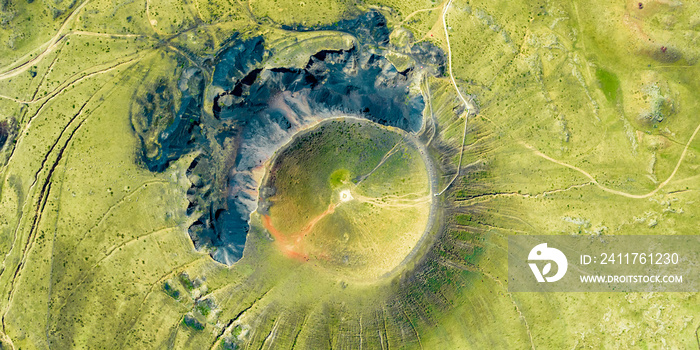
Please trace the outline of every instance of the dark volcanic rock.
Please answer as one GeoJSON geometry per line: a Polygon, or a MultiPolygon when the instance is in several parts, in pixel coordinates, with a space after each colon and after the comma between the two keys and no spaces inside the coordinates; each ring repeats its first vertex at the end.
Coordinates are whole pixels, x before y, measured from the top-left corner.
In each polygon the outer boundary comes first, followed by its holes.
{"type": "Polygon", "coordinates": [[[0,121],[0,148],[2,148],[7,140],[9,136],[8,125],[6,121],[2,121],[1,123],[0,121]]]}
{"type": "Polygon", "coordinates": [[[283,26],[284,29],[298,31],[331,30],[343,32],[351,34],[357,38],[363,45],[383,46],[387,45],[389,41],[389,37],[391,32],[387,26],[386,18],[378,12],[373,10],[351,19],[346,19],[330,25],[321,26],[312,28],[299,25],[297,26],[283,26]]]}
{"type": "Polygon", "coordinates": [[[412,82],[413,72],[398,72],[388,60],[374,54],[353,49],[349,51],[333,52],[321,52],[311,57],[305,69],[292,69],[278,68],[253,72],[256,76],[253,83],[242,88],[242,82],[237,83],[233,90],[222,93],[214,102],[216,116],[221,119],[230,119],[247,126],[251,121],[264,119],[266,114],[282,128],[289,129],[291,120],[311,115],[330,112],[361,115],[380,124],[396,126],[408,131],[418,131],[422,123],[422,111],[424,107],[422,96],[418,94],[409,95],[409,86],[412,82]],[[232,95],[237,97],[236,101],[228,105],[221,103],[223,96],[232,95]],[[285,95],[284,101],[274,100],[279,95],[285,95]]]}
{"type": "MultiPolygon", "coordinates": [[[[273,55],[261,36],[243,40],[235,39],[212,60],[211,86],[205,88],[202,72],[195,68],[185,70],[178,87],[182,94],[180,107],[172,109],[173,121],[159,136],[160,147],[156,155],[145,157],[146,164],[153,171],[163,170],[169,162],[194,149],[204,150],[201,159],[188,170],[188,175],[195,173],[196,184],[187,192],[191,202],[187,212],[200,218],[190,227],[190,234],[197,248],[207,248],[218,262],[231,264],[241,258],[245,244],[250,214],[257,209],[259,185],[256,176],[270,157],[296,133],[327,118],[350,115],[414,132],[421,128],[424,102],[417,86],[424,75],[442,75],[444,70],[444,54],[437,48],[427,43],[391,49],[411,59],[414,64],[399,72],[384,55],[389,43],[390,31],[383,16],[374,10],[359,17],[316,29],[333,30],[352,34],[357,40],[351,49],[329,49],[309,54],[308,62],[304,68],[275,67],[266,61],[273,55]],[[207,159],[208,142],[214,142],[223,145],[235,139],[230,169],[212,173],[198,169],[213,168],[207,159]],[[223,182],[227,190],[222,195],[213,195],[208,185],[223,182]],[[209,105],[213,108],[206,113],[215,118],[202,118],[202,108],[209,105]]],[[[290,29],[306,32],[309,28],[295,27],[290,29]]],[[[143,118],[151,118],[148,107],[143,118]]]]}

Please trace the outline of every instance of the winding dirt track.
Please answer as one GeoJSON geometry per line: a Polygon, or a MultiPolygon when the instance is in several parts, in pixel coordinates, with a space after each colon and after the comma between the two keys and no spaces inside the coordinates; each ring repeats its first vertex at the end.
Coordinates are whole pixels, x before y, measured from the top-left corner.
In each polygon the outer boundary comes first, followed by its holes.
{"type": "Polygon", "coordinates": [[[454,182],[458,177],[460,175],[465,143],[469,116],[476,113],[476,107],[471,100],[464,97],[457,85],[453,73],[452,55],[448,30],[446,22],[446,16],[447,12],[453,0],[448,0],[447,4],[444,6],[442,14],[442,21],[448,53],[448,68],[449,74],[452,84],[460,99],[464,103],[466,110],[463,115],[464,119],[464,127],[459,159],[456,172],[454,176],[441,192],[434,194],[438,196],[442,195],[454,182]]]}
{"type": "Polygon", "coordinates": [[[640,199],[651,197],[668,184],[673,178],[677,172],[683,161],[691,144],[700,130],[700,125],[698,125],[685,145],[683,150],[672,172],[665,181],[660,184],[653,190],[645,194],[639,195],[632,194],[617,190],[611,189],[600,184],[591,174],[580,168],[560,161],[548,156],[536,149],[532,146],[523,142],[520,142],[523,146],[532,151],[537,155],[547,160],[574,170],[582,174],[589,179],[592,184],[604,191],[629,198],[640,199]]]}
{"type": "Polygon", "coordinates": [[[16,61],[1,69],[3,71],[0,75],[0,80],[1,80],[13,77],[24,72],[32,66],[32,64],[41,60],[56,48],[58,43],[67,34],[63,34],[64,31],[68,26],[74,17],[75,18],[82,8],[86,6],[89,1],[86,0],[73,11],[64,22],[57,32],[55,36],[51,38],[48,42],[44,43],[41,47],[46,46],[41,53],[33,58],[27,60],[27,58],[34,54],[34,51],[33,51],[16,61]]]}
{"type": "Polygon", "coordinates": [[[338,203],[331,203],[326,210],[314,218],[300,231],[290,235],[286,235],[275,228],[269,215],[262,215],[263,220],[262,221],[263,225],[273,237],[275,239],[275,243],[283,254],[288,257],[303,261],[308,261],[309,257],[304,251],[303,239],[309,234],[317,223],[326,216],[333,213],[338,205],[338,203]]]}

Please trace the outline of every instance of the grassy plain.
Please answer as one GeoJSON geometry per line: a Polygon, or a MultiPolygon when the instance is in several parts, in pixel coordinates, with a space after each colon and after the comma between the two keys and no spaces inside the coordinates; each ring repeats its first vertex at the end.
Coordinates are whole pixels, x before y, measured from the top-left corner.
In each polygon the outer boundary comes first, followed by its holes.
{"type": "MultiPolygon", "coordinates": [[[[695,316],[698,312],[697,293],[570,293],[508,293],[507,288],[507,236],[521,234],[614,235],[639,234],[680,235],[696,234],[698,212],[693,203],[698,200],[697,171],[699,167],[697,84],[697,54],[697,35],[686,33],[697,24],[689,19],[698,13],[695,4],[683,8],[662,2],[644,2],[644,10],[639,10],[636,2],[540,2],[472,1],[453,1],[446,18],[454,63],[454,74],[462,91],[475,95],[481,111],[471,119],[465,157],[471,166],[451,196],[456,214],[448,226],[454,230],[452,236],[461,240],[476,234],[486,240],[476,246],[481,258],[475,260],[467,255],[462,268],[480,275],[491,293],[497,294],[508,303],[489,303],[488,310],[475,310],[485,292],[474,282],[455,298],[458,305],[440,325],[423,339],[428,348],[502,348],[644,348],[667,347],[688,348],[697,346],[695,316]],[[499,325],[517,320],[519,332],[498,334],[479,327],[478,316],[499,325]]],[[[444,81],[432,82],[434,105],[454,105],[454,89],[444,81]]],[[[444,127],[443,135],[453,146],[460,135],[458,124],[446,113],[438,118],[444,127]]],[[[441,27],[423,37],[447,47],[441,27]]],[[[453,156],[445,161],[457,163],[453,156]]]]}

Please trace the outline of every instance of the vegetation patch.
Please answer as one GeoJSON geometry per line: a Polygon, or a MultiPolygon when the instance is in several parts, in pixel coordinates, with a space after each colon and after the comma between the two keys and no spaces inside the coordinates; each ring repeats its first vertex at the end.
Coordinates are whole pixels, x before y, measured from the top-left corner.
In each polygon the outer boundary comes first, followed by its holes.
{"type": "Polygon", "coordinates": [[[183,319],[182,323],[186,326],[195,330],[200,331],[204,329],[205,327],[204,323],[203,323],[196,319],[197,318],[192,315],[188,314],[183,317],[183,319]]]}
{"type": "Polygon", "coordinates": [[[598,67],[596,71],[596,76],[600,84],[602,90],[607,100],[612,103],[616,103],[618,99],[618,95],[620,90],[620,81],[618,77],[613,73],[598,67]]]}
{"type": "Polygon", "coordinates": [[[329,178],[331,188],[335,189],[340,187],[345,184],[347,184],[350,180],[350,171],[346,169],[341,169],[334,170],[331,174],[329,178]]]}
{"type": "Polygon", "coordinates": [[[180,292],[169,282],[165,282],[164,284],[163,282],[163,289],[165,293],[174,299],[178,300],[180,296],[180,292]]]}

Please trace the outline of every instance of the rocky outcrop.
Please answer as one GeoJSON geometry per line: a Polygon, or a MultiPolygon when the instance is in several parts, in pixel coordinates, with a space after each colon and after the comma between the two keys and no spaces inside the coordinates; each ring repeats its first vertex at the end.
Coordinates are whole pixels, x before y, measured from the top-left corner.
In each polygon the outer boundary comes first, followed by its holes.
{"type": "MultiPolygon", "coordinates": [[[[390,31],[383,16],[373,10],[357,18],[343,21],[331,26],[320,28],[327,37],[330,30],[345,37],[352,35],[354,44],[343,47],[326,47],[316,50],[319,46],[308,47],[301,42],[295,46],[285,45],[285,55],[308,55],[306,66],[287,67],[275,65],[276,47],[267,47],[263,37],[235,39],[210,62],[213,71],[204,74],[195,67],[184,70],[178,86],[182,96],[179,108],[172,108],[173,121],[159,136],[157,156],[144,158],[152,171],[159,171],[183,154],[195,150],[203,151],[199,161],[190,170],[197,180],[190,192],[191,204],[188,212],[199,217],[189,230],[196,247],[209,250],[213,258],[223,263],[231,264],[241,258],[244,249],[250,215],[258,206],[259,175],[265,163],[295,134],[325,119],[342,115],[352,115],[415,133],[421,128],[424,102],[417,84],[426,75],[442,75],[444,71],[444,55],[439,49],[427,43],[413,45],[409,39],[400,47],[390,44],[390,31]],[[212,142],[229,144],[231,167],[217,172],[197,171],[205,165],[211,166],[212,159],[206,160],[212,142]],[[407,58],[399,71],[386,56],[390,53],[407,58]],[[225,183],[225,191],[220,195],[208,184],[225,183]],[[209,86],[203,86],[202,75],[212,76],[209,86]]],[[[286,28],[308,33],[310,28],[286,28]]]]}

